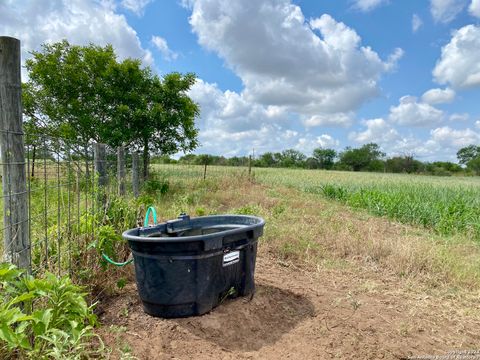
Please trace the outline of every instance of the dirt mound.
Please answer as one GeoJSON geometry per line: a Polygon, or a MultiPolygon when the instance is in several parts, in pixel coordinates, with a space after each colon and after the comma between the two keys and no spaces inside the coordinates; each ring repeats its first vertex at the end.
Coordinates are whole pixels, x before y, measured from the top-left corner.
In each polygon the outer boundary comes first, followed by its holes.
{"type": "Polygon", "coordinates": [[[245,351],[260,350],[263,346],[274,344],[283,336],[304,320],[315,315],[314,305],[305,297],[277,287],[260,283],[257,287],[255,296],[250,299],[236,299],[228,301],[214,311],[203,316],[177,320],[178,324],[200,338],[218,345],[219,347],[233,351],[245,351]]]}
{"type": "Polygon", "coordinates": [[[282,358],[301,359],[397,359],[415,355],[442,354],[455,349],[473,349],[480,347],[480,324],[478,310],[474,302],[463,301],[451,296],[440,297],[421,291],[418,285],[413,286],[394,277],[372,270],[358,269],[352,270],[300,269],[280,264],[273,258],[262,256],[257,259],[257,291],[253,299],[241,298],[226,301],[207,315],[181,319],[161,319],[148,316],[144,313],[134,284],[129,284],[120,296],[104,303],[101,319],[104,325],[100,332],[107,344],[114,349],[113,358],[118,358],[130,354],[142,359],[278,359],[282,358]]]}

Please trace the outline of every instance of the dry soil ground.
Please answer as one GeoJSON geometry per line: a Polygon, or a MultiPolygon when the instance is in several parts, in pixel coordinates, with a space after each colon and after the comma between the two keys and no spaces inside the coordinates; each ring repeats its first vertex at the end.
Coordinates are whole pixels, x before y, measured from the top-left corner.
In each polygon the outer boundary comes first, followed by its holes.
{"type": "MultiPolygon", "coordinates": [[[[102,326],[99,331],[111,353],[113,359],[328,359],[400,359],[414,356],[441,355],[453,350],[480,350],[480,312],[478,287],[463,285],[442,273],[443,266],[435,251],[443,243],[432,241],[419,230],[351,211],[347,208],[286,189],[279,191],[248,184],[238,191],[239,184],[222,186],[221,191],[211,192],[199,200],[203,206],[218,212],[228,212],[239,206],[256,206],[255,211],[264,212],[269,224],[259,248],[256,273],[257,292],[252,299],[239,298],[228,300],[205,316],[168,320],[151,317],[144,313],[133,280],[117,296],[101,302],[99,310],[102,326]],[[301,251],[292,252],[290,244],[301,251]],[[281,212],[283,208],[297,210],[281,212]],[[438,264],[429,259],[438,259],[438,264]],[[296,236],[302,231],[303,237],[296,236]]],[[[469,246],[460,248],[459,258],[471,263],[468,256],[476,254],[469,246]]],[[[453,252],[457,248],[453,245],[443,248],[453,252]]]]}
{"type": "Polygon", "coordinates": [[[257,260],[257,291],[253,299],[240,298],[227,301],[208,314],[198,317],[168,320],[151,317],[144,314],[134,283],[129,284],[121,296],[110,299],[101,318],[104,325],[102,332],[107,344],[113,348],[112,358],[126,357],[130,354],[140,359],[379,359],[394,359],[431,354],[443,354],[455,349],[471,349],[480,348],[480,322],[476,316],[470,316],[463,299],[451,299],[444,295],[440,298],[420,290],[414,291],[411,284],[383,275],[377,271],[362,269],[353,272],[349,270],[307,269],[297,268],[261,254],[257,260]]]}

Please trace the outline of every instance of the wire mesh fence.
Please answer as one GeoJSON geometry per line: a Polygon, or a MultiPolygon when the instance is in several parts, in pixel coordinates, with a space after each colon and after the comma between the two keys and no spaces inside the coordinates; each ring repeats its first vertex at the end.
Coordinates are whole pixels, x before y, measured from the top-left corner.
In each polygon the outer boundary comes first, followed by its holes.
{"type": "MultiPolygon", "coordinates": [[[[126,187],[130,186],[125,166],[119,172],[117,150],[95,144],[86,144],[81,152],[61,139],[42,134],[33,142],[26,138],[23,161],[8,151],[2,152],[2,184],[3,188],[2,205],[2,241],[5,260],[29,268],[34,272],[46,270],[60,274],[71,273],[76,268],[74,255],[82,253],[91,241],[95,239],[95,232],[98,221],[92,220],[101,215],[101,211],[114,195],[127,196],[126,187]],[[96,154],[94,148],[100,147],[104,152],[96,154]],[[19,236],[22,236],[23,242],[18,246],[19,236]]],[[[7,132],[3,143],[13,142],[12,136],[23,137],[23,132],[7,132]]]]}
{"type": "Polygon", "coordinates": [[[251,176],[251,169],[247,166],[230,167],[224,166],[211,166],[207,164],[157,163],[149,164],[149,181],[141,182],[144,172],[138,154],[122,147],[116,148],[89,142],[80,147],[46,132],[38,131],[33,135],[24,135],[23,131],[8,131],[4,129],[2,146],[11,142],[24,143],[22,155],[13,156],[11,152],[3,151],[1,160],[3,192],[1,208],[1,235],[5,260],[30,269],[34,274],[46,271],[74,276],[88,270],[89,263],[96,261],[86,259],[89,247],[94,247],[99,238],[97,233],[108,221],[110,204],[118,198],[131,199],[139,196],[142,188],[156,187],[159,180],[180,183],[226,178],[251,176]]]}
{"type": "MultiPolygon", "coordinates": [[[[209,166],[207,155],[204,164],[153,164],[141,167],[142,160],[134,148],[125,150],[123,146],[112,148],[105,145],[83,140],[73,130],[62,133],[64,129],[55,128],[40,115],[29,113],[25,123],[22,118],[20,43],[16,38],[0,37],[0,142],[2,181],[2,194],[0,198],[0,252],[5,260],[36,274],[46,271],[80,277],[98,266],[100,253],[121,249],[111,238],[120,239],[119,234],[129,226],[136,226],[141,211],[131,210],[140,204],[130,200],[141,196],[141,178],[148,179],[143,185],[144,190],[157,190],[163,186],[163,180],[179,182],[204,181],[214,178],[250,175],[251,169],[247,167],[233,169],[219,166],[209,166]]],[[[160,199],[148,198],[144,201],[155,203],[160,199]]],[[[149,164],[144,158],[143,164],[149,164]]]]}

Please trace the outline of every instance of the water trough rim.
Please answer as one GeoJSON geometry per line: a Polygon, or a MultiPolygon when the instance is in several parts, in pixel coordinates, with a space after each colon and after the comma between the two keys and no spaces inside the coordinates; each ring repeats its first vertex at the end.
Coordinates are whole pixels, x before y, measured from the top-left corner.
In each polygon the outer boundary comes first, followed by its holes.
{"type": "Polygon", "coordinates": [[[214,220],[216,218],[222,219],[229,218],[243,218],[254,219],[257,223],[249,225],[237,224],[240,227],[232,229],[209,234],[189,236],[169,237],[153,237],[133,235],[132,233],[138,233],[139,230],[143,229],[162,231],[161,229],[165,229],[166,232],[167,221],[150,227],[139,227],[127,230],[123,232],[122,237],[129,241],[154,243],[152,242],[163,243],[182,242],[205,241],[211,239],[232,235],[249,231],[259,228],[262,229],[265,224],[265,220],[261,217],[250,215],[239,215],[225,214],[223,215],[215,215],[203,216],[191,218],[194,222],[197,219],[209,218],[210,220],[214,220]]]}

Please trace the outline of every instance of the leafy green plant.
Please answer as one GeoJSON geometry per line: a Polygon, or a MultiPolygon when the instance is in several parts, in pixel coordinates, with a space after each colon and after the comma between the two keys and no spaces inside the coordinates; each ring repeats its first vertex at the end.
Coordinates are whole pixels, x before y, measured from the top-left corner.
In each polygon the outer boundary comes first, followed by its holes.
{"type": "Polygon", "coordinates": [[[195,210],[195,214],[198,216],[202,216],[206,215],[206,211],[204,207],[197,207],[195,210]]]}
{"type": "Polygon", "coordinates": [[[147,207],[153,205],[156,201],[155,197],[151,195],[143,193],[143,194],[140,195],[136,201],[137,206],[142,206],[146,208],[147,207]]]}
{"type": "Polygon", "coordinates": [[[227,292],[220,297],[220,301],[218,302],[222,303],[228,298],[237,296],[238,291],[234,288],[236,287],[231,287],[227,292]]]}
{"type": "Polygon", "coordinates": [[[0,264],[0,358],[5,359],[13,358],[36,359],[81,359],[100,354],[103,348],[103,344],[98,336],[94,334],[93,327],[96,323],[96,317],[93,312],[93,306],[88,306],[81,288],[73,284],[68,277],[58,277],[47,272],[43,278],[35,278],[26,274],[9,264],[0,264]]]}
{"type": "Polygon", "coordinates": [[[248,215],[259,216],[260,213],[261,215],[262,210],[260,206],[256,205],[252,205],[250,204],[234,210],[233,213],[243,215],[248,215]]]}
{"type": "MultiPolygon", "coordinates": [[[[117,244],[121,244],[125,245],[125,243],[121,237],[115,229],[110,225],[103,225],[98,228],[96,234],[96,240],[88,246],[91,248],[95,248],[97,251],[100,258],[104,254],[111,258],[116,258],[118,248],[117,244]]],[[[107,264],[105,260],[102,259],[101,262],[102,267],[105,268],[107,264]]]]}
{"type": "Polygon", "coordinates": [[[105,211],[105,215],[102,223],[111,225],[120,233],[126,230],[135,226],[138,216],[138,208],[137,204],[132,201],[129,201],[121,197],[111,197],[107,204],[105,211]]]}
{"type": "Polygon", "coordinates": [[[164,179],[152,179],[145,181],[143,188],[144,192],[150,195],[158,195],[156,194],[165,195],[169,190],[169,184],[168,180],[164,179]]]}

